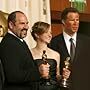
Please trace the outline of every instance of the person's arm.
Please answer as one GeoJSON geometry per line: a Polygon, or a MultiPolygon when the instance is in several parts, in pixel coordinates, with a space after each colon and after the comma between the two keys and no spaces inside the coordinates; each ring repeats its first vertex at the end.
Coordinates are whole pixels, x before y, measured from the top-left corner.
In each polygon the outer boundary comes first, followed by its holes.
{"type": "Polygon", "coordinates": [[[63,73],[64,74],[60,75],[60,55],[57,55],[57,68],[56,75],[57,81],[60,81],[60,79],[64,78],[68,79],[70,75],[70,73],[71,73],[69,69],[65,68],[63,68],[63,73]]]}
{"type": "Polygon", "coordinates": [[[60,81],[61,76],[60,73],[60,54],[57,53],[56,59],[57,63],[56,75],[57,81],[60,81]]]}

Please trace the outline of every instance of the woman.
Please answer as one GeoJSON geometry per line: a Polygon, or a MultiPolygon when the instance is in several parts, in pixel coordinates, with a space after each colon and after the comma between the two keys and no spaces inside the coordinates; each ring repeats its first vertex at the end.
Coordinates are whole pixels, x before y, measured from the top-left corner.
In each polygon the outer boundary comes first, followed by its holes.
{"type": "MultiPolygon", "coordinates": [[[[50,42],[52,38],[52,34],[50,24],[43,22],[39,22],[41,21],[37,22],[33,25],[31,33],[33,37],[36,42],[37,43],[35,47],[31,49],[31,52],[33,57],[36,64],[39,65],[44,62],[43,59],[43,58],[46,59],[46,63],[48,63],[50,67],[49,73],[48,77],[49,76],[49,78],[47,77],[45,78],[48,78],[47,80],[49,80],[47,85],[46,83],[45,85],[45,80],[44,78],[46,77],[42,76],[41,74],[41,78],[42,77],[40,82],[39,85],[39,90],[58,90],[58,86],[57,82],[60,78],[60,72],[59,68],[60,62],[60,54],[57,52],[47,47],[47,46],[50,42]],[[43,80],[44,82],[44,83],[42,82],[43,80]],[[44,54],[44,58],[43,56],[44,54]]],[[[66,77],[67,78],[69,74],[66,73],[68,72],[64,73],[68,75],[65,75],[66,77]]]]}

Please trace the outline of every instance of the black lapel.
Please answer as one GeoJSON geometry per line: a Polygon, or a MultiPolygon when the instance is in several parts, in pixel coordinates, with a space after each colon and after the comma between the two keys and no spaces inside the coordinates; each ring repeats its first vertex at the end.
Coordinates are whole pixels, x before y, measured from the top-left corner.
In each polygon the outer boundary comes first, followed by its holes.
{"type": "Polygon", "coordinates": [[[81,35],[79,34],[77,34],[76,45],[75,55],[74,62],[76,61],[81,51],[82,49],[83,51],[83,39],[81,35]]]}
{"type": "Polygon", "coordinates": [[[63,35],[62,33],[60,40],[60,48],[62,49],[60,49],[62,53],[65,58],[69,56],[69,55],[65,42],[63,35]]]}

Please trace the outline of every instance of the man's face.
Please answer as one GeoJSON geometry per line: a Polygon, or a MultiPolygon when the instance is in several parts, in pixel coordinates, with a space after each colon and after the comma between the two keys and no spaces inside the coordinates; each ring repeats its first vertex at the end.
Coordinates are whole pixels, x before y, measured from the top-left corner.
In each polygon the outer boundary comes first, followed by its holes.
{"type": "Polygon", "coordinates": [[[27,32],[29,28],[28,23],[27,17],[23,14],[21,13],[16,13],[16,21],[13,25],[12,28],[13,26],[12,30],[14,34],[20,38],[23,38],[27,36],[27,32]]]}
{"type": "Polygon", "coordinates": [[[65,32],[69,34],[70,35],[71,35],[78,31],[79,25],[79,14],[78,13],[70,12],[69,14],[68,12],[67,19],[65,21],[64,25],[65,29],[65,32]]]}

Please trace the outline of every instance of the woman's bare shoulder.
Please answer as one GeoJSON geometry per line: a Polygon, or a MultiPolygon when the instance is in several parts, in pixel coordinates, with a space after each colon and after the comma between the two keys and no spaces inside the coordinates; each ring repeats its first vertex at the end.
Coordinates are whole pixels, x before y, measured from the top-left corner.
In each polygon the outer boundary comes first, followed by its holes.
{"type": "Polygon", "coordinates": [[[58,57],[56,58],[60,57],[60,54],[56,51],[52,49],[49,48],[50,53],[48,54],[51,54],[52,57],[58,57]]]}

